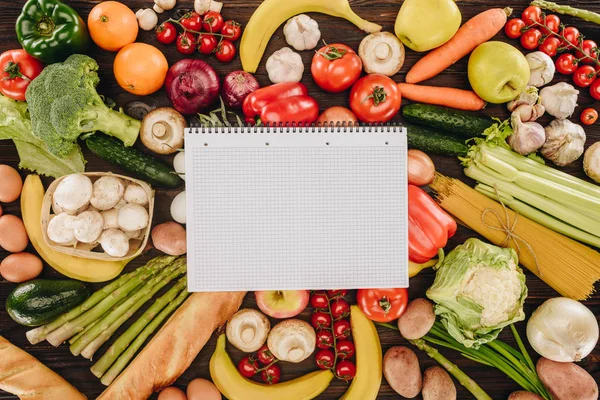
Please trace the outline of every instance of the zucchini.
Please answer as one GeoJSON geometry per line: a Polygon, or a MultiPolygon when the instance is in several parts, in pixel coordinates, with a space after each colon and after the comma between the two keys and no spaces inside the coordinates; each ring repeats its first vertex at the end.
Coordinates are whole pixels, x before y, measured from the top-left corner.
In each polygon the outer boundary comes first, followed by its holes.
{"type": "Polygon", "coordinates": [[[95,133],[87,138],[85,142],[88,149],[101,158],[109,162],[119,166],[136,177],[147,182],[156,187],[169,188],[176,188],[182,183],[182,179],[175,172],[170,166],[155,158],[131,147],[126,147],[118,140],[100,133],[95,133]]]}
{"type": "Polygon", "coordinates": [[[468,146],[462,140],[450,135],[439,133],[437,131],[424,127],[416,125],[406,125],[408,133],[407,135],[409,148],[414,148],[429,153],[452,156],[465,156],[468,151],[468,146]]]}
{"type": "Polygon", "coordinates": [[[469,138],[476,136],[480,136],[484,131],[495,123],[493,119],[486,116],[448,108],[424,104],[410,104],[402,108],[402,114],[407,121],[458,135],[462,137],[469,138]]]}
{"type": "Polygon", "coordinates": [[[30,326],[38,326],[43,325],[52,321],[62,314],[82,303],[89,297],[90,293],[87,287],[81,282],[73,280],[53,280],[35,279],[18,285],[9,295],[6,301],[6,309],[8,313],[13,320],[21,325],[30,326]]]}

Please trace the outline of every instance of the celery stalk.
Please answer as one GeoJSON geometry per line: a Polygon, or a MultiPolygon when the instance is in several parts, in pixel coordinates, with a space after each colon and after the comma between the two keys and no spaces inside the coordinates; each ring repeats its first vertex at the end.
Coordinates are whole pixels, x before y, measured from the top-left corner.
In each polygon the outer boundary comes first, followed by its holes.
{"type": "Polygon", "coordinates": [[[520,171],[516,168],[496,157],[488,153],[480,152],[479,154],[480,156],[479,161],[485,165],[503,176],[505,180],[514,181],[519,177],[520,171]]]}

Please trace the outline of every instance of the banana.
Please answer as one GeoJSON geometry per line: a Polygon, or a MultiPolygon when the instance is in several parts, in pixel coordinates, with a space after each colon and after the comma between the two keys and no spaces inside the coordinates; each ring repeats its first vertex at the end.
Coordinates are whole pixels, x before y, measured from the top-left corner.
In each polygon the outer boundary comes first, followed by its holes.
{"type": "Polygon", "coordinates": [[[381,31],[382,27],[361,18],[351,10],[348,0],[265,0],[254,12],[244,30],[240,46],[240,56],[243,68],[246,72],[255,73],[271,37],[278,27],[288,19],[298,14],[309,12],[317,12],[343,18],[351,22],[361,29],[369,33],[381,31]]]}
{"type": "Polygon", "coordinates": [[[230,400],[311,400],[327,389],[333,377],[333,373],[329,370],[322,370],[313,372],[292,380],[271,385],[263,384],[254,382],[241,376],[226,351],[226,335],[221,335],[218,339],[215,351],[210,359],[210,374],[214,383],[222,394],[230,400]]]}
{"type": "Polygon", "coordinates": [[[107,261],[87,259],[69,255],[52,249],[44,241],[41,224],[41,213],[44,196],[44,189],[39,175],[28,175],[23,186],[21,196],[21,203],[22,219],[31,243],[44,261],[59,272],[71,278],[88,282],[102,282],[110,280],[119,275],[130,260],[118,261],[107,261]]]}
{"type": "Polygon", "coordinates": [[[421,272],[424,269],[432,267],[436,265],[438,261],[437,259],[433,259],[421,264],[415,263],[411,261],[409,261],[409,277],[411,278],[415,276],[421,272]]]}
{"type": "Polygon", "coordinates": [[[376,400],[382,380],[382,351],[377,331],[374,323],[363,314],[359,307],[355,305],[351,307],[351,316],[352,336],[354,341],[356,352],[356,375],[347,391],[339,400],[376,400]]]}

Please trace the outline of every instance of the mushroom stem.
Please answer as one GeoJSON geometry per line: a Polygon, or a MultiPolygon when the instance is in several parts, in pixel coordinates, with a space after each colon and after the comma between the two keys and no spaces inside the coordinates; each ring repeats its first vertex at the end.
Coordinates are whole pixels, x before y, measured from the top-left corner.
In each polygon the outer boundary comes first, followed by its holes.
{"type": "Polygon", "coordinates": [[[256,331],[255,331],[254,327],[246,325],[242,329],[240,335],[241,340],[245,343],[251,343],[254,339],[256,335],[256,331]]]}
{"type": "Polygon", "coordinates": [[[374,50],[374,55],[380,60],[385,60],[389,57],[392,50],[388,43],[384,43],[383,42],[378,44],[377,45],[374,50]]]}
{"type": "Polygon", "coordinates": [[[300,347],[291,347],[287,354],[288,358],[291,362],[297,362],[303,358],[305,354],[305,351],[300,347]]]}
{"type": "Polygon", "coordinates": [[[160,121],[155,123],[152,127],[152,131],[153,135],[157,138],[164,139],[162,138],[167,139],[169,135],[170,131],[170,126],[169,128],[168,124],[163,121],[160,121]]]}

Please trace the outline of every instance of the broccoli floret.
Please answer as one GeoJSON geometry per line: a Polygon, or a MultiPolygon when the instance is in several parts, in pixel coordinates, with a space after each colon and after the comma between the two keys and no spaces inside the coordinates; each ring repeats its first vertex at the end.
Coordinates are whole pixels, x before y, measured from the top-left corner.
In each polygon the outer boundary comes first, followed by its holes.
{"type": "Polygon", "coordinates": [[[34,79],[27,89],[26,96],[31,117],[33,134],[46,142],[51,152],[59,156],[66,156],[77,146],[77,138],[82,134],[96,131],[100,131],[119,139],[127,146],[133,145],[138,137],[141,123],[121,112],[115,111],[107,107],[96,90],[99,80],[97,72],[98,66],[95,60],[85,55],[76,54],[71,56],[61,63],[52,64],[46,67],[38,77],[34,79]]]}

